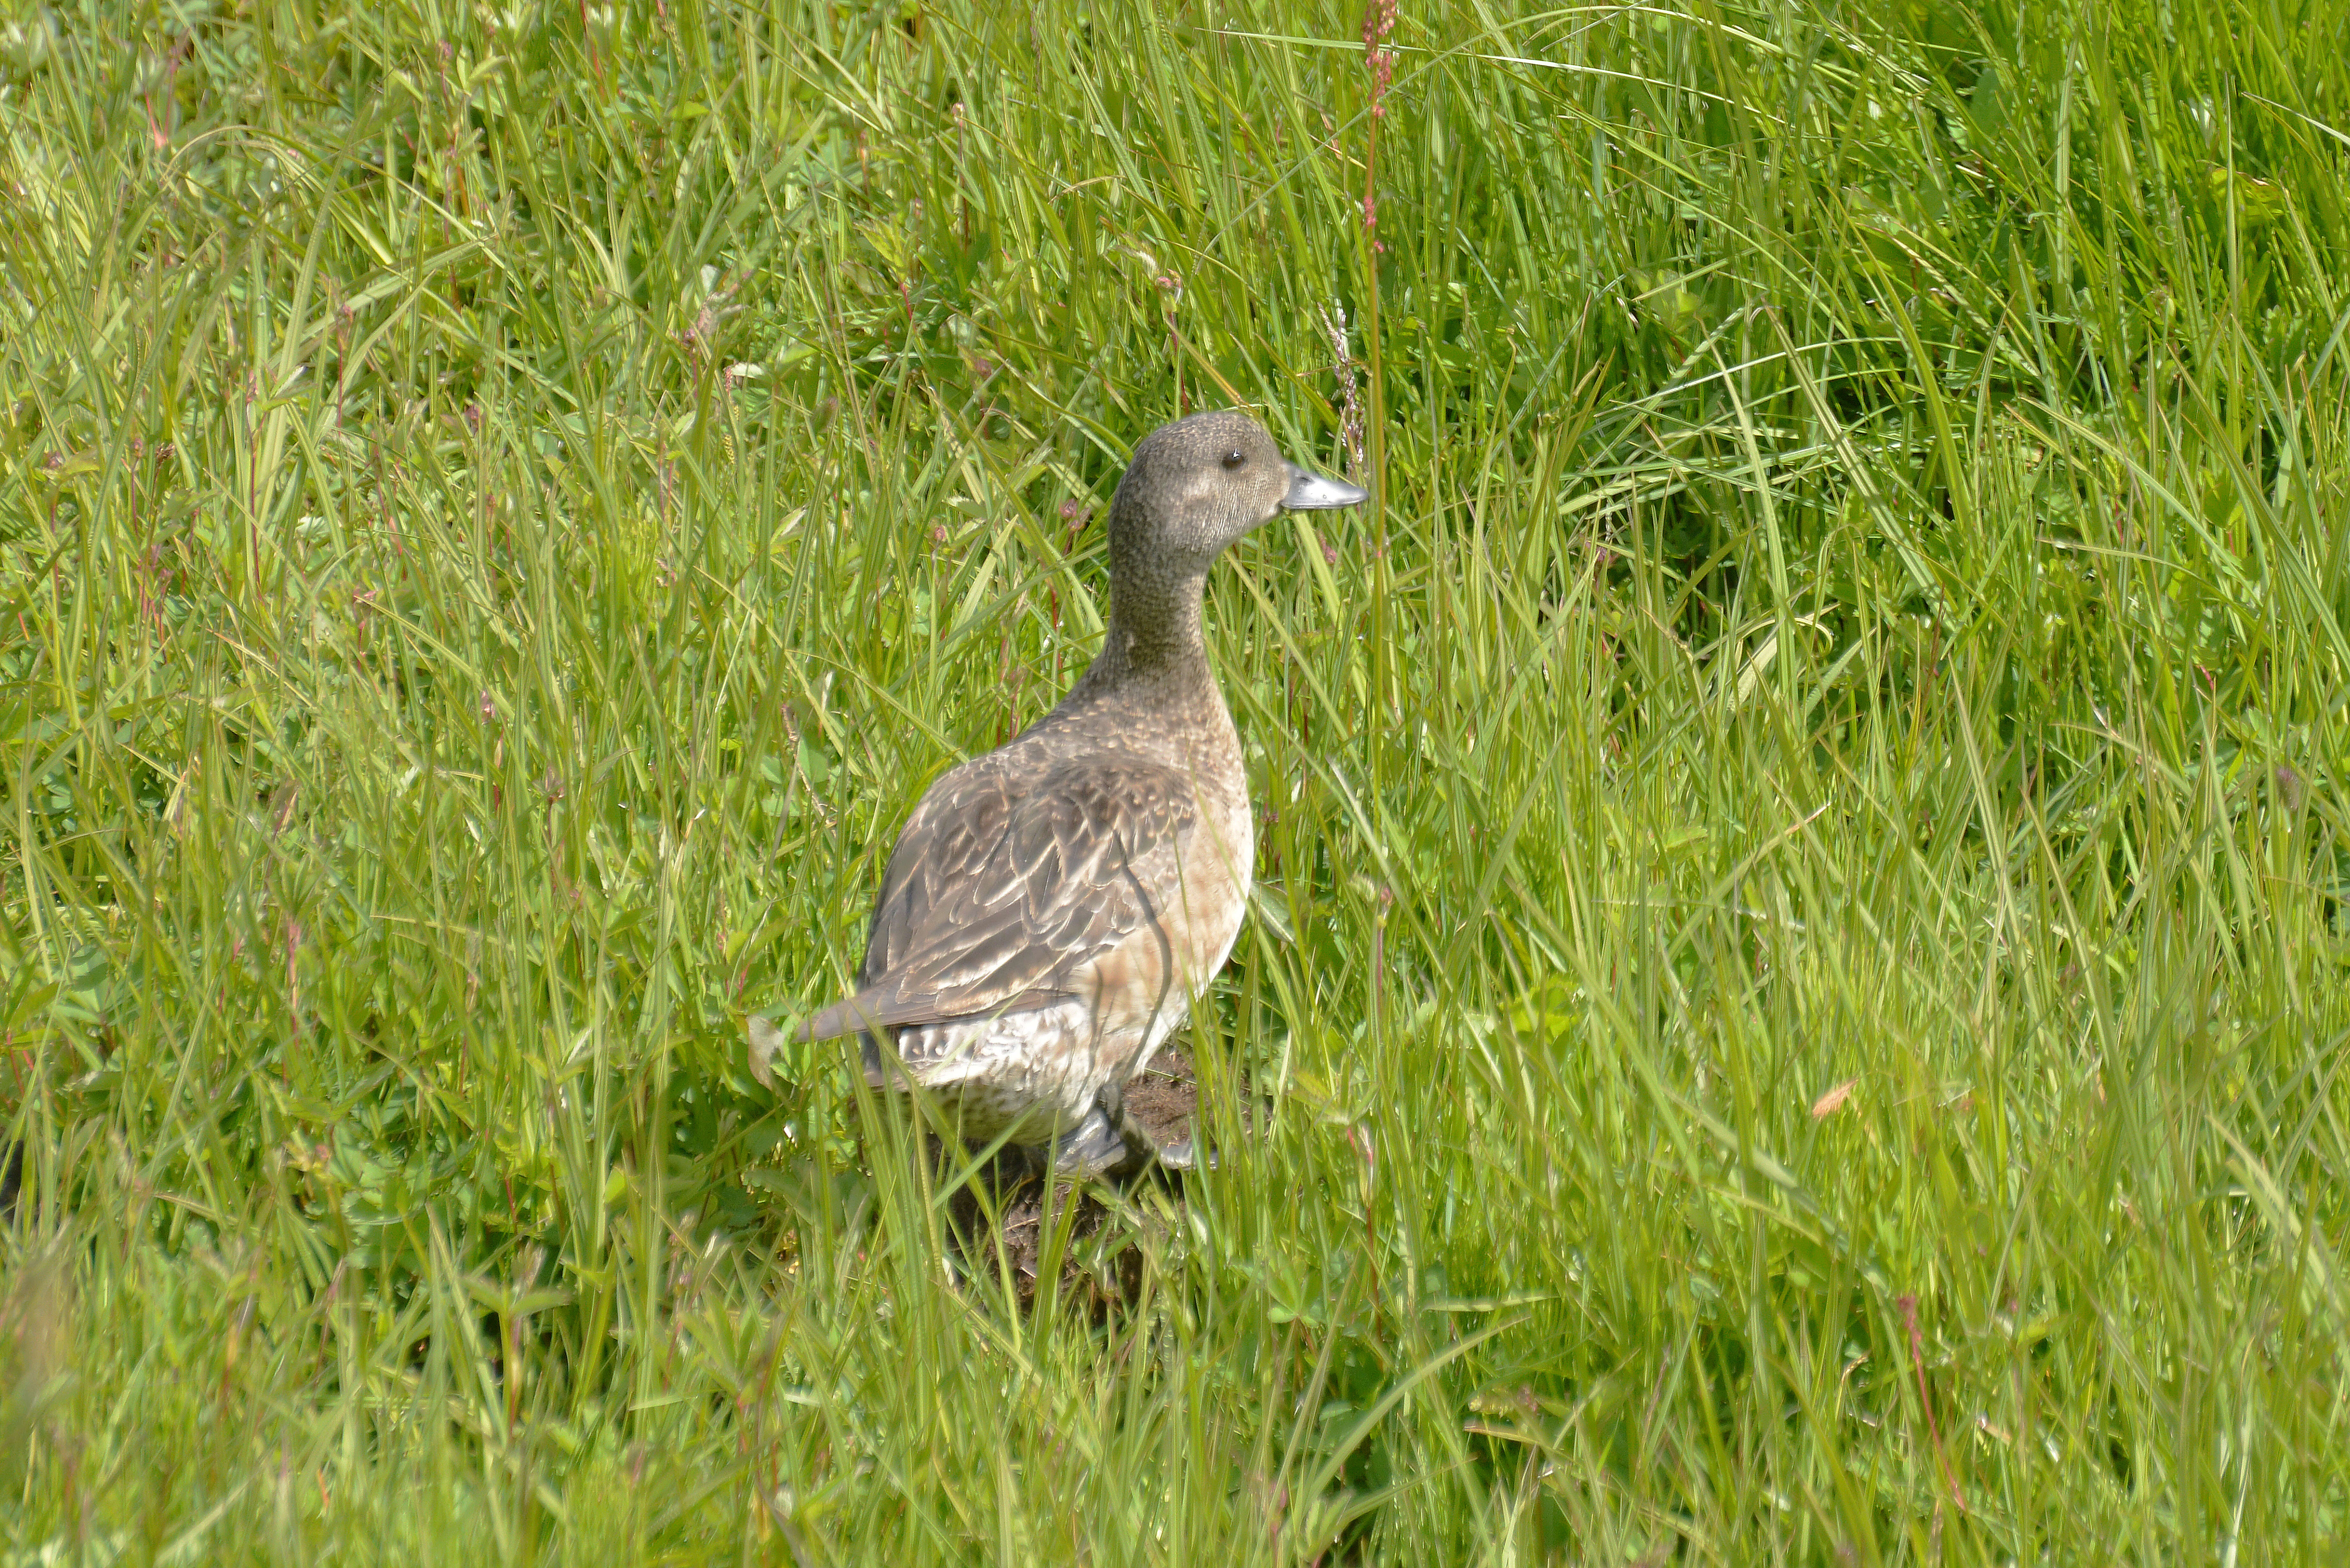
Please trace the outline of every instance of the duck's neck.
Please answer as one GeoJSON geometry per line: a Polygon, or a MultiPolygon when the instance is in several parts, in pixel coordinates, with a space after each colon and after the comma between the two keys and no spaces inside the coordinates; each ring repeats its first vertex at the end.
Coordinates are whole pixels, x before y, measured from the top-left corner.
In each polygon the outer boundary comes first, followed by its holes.
{"type": "Polygon", "coordinates": [[[1105,700],[1155,713],[1208,718],[1226,728],[1231,722],[1206,653],[1202,623],[1205,571],[1160,574],[1131,569],[1121,573],[1113,563],[1111,604],[1103,648],[1062,706],[1069,708],[1105,700]]]}

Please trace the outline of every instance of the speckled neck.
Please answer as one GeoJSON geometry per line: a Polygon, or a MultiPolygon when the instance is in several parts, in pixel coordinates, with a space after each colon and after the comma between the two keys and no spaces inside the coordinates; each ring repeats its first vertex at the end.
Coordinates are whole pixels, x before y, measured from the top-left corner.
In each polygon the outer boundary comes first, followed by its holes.
{"type": "Polygon", "coordinates": [[[1105,717],[1139,748],[1197,766],[1211,759],[1196,754],[1202,743],[1219,753],[1237,751],[1237,736],[1207,655],[1201,621],[1205,572],[1171,572],[1158,563],[1121,562],[1113,557],[1110,609],[1102,649],[1052,716],[1068,722],[1105,717]]]}
{"type": "Polygon", "coordinates": [[[1125,678],[1213,682],[1207,660],[1202,624],[1205,571],[1170,570],[1163,563],[1118,559],[1116,552],[1111,562],[1111,593],[1106,642],[1095,668],[1111,665],[1125,678]]]}
{"type": "Polygon", "coordinates": [[[1102,649],[1068,695],[1118,696],[1123,702],[1173,714],[1204,703],[1222,712],[1224,699],[1215,686],[1215,672],[1208,662],[1208,642],[1201,624],[1201,599],[1205,594],[1205,574],[1125,576],[1111,566],[1108,629],[1102,638],[1102,649]]]}

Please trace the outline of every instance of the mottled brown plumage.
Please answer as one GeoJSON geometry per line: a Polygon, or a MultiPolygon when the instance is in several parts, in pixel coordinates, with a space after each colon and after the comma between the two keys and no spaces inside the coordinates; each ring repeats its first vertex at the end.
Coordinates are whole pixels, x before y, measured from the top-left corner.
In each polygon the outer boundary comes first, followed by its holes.
{"type": "Polygon", "coordinates": [[[1112,603],[1102,652],[1058,706],[1006,746],[951,770],[932,784],[907,821],[887,868],[857,993],[813,1015],[796,1032],[802,1041],[864,1033],[868,1079],[878,1086],[920,1084],[960,1119],[965,1137],[1056,1143],[1064,1164],[1097,1169],[1124,1160],[1119,1096],[1226,959],[1245,913],[1254,842],[1239,740],[1208,661],[1200,619],[1206,574],[1227,545],[1286,509],[1355,505],[1364,493],[1294,467],[1252,419],[1226,412],[1199,414],[1158,429],[1139,444],[1107,518],[1112,603]]]}

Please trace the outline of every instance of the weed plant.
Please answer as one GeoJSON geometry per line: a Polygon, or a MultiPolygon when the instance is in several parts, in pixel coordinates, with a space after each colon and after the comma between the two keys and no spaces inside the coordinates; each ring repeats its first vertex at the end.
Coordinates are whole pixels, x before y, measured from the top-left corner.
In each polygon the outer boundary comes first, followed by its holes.
{"type": "Polygon", "coordinates": [[[78,0],[0,24],[0,1126],[24,1159],[0,1250],[0,1563],[2321,1563],[2350,1550],[2345,886],[2350,412],[2350,12],[2330,0],[1409,7],[658,1],[78,0]],[[932,775],[1035,719],[1086,663],[1101,627],[1101,514],[1133,441],[1185,410],[1253,408],[1296,455],[1374,486],[1374,507],[1283,521],[1238,548],[1210,586],[1211,642],[1248,745],[1263,832],[1255,915],[1191,1033],[1214,1170],[1127,1190],[1105,1231],[1048,1244],[1130,1291],[1099,1313],[1053,1280],[1033,1308],[943,1244],[944,1190],[827,1044],[748,1073],[743,1020],[839,994],[894,830],[932,775]]]}

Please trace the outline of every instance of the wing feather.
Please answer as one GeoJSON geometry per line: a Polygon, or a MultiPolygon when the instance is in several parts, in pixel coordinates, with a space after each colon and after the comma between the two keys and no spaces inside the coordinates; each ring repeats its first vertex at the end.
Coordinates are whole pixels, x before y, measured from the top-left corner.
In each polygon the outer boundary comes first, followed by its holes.
{"type": "Polygon", "coordinates": [[[798,1031],[802,1040],[998,1012],[1068,998],[1083,967],[1180,904],[1180,864],[1200,816],[1191,782],[1176,769],[1133,755],[1098,754],[1059,763],[1024,790],[983,760],[941,778],[916,808],[893,851],[875,914],[858,993],[812,1016],[798,1031]]]}

